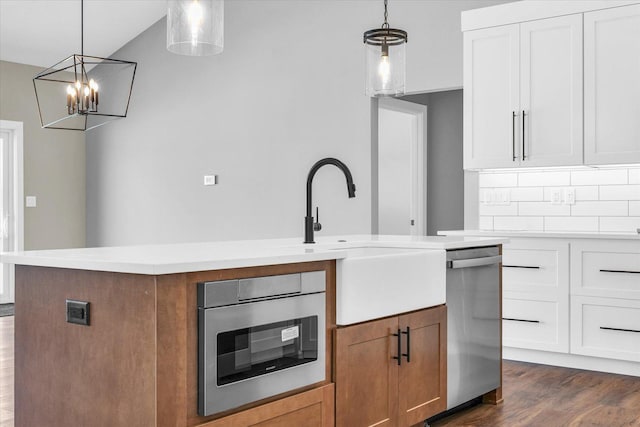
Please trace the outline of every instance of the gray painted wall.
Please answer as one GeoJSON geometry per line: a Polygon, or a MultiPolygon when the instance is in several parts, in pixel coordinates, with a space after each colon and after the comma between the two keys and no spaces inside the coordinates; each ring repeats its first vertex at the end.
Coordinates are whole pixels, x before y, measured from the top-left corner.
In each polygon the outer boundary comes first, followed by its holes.
{"type": "Polygon", "coordinates": [[[37,196],[37,208],[24,208],[24,246],[25,250],[83,247],[85,243],[85,134],[81,132],[60,130],[41,129],[32,81],[33,76],[40,72],[43,68],[3,61],[0,61],[0,119],[23,122],[24,140],[24,195],[37,196]]]}
{"type": "MultiPolygon", "coordinates": [[[[314,204],[319,205],[323,230],[319,235],[369,232],[371,224],[371,163],[370,100],[363,95],[364,59],[361,32],[382,23],[382,1],[325,1],[247,0],[225,2],[225,52],[218,56],[198,58],[175,56],[165,50],[165,23],[163,19],[112,56],[139,62],[128,118],[87,133],[87,241],[90,246],[191,241],[302,236],[306,174],[315,161],[328,155],[340,158],[351,168],[358,189],[356,199],[347,199],[343,177],[336,168],[324,167],[315,177],[314,204]],[[218,174],[220,184],[211,188],[202,186],[204,174],[218,174]]],[[[462,85],[462,36],[459,30],[460,11],[495,4],[505,1],[399,1],[390,4],[390,22],[408,31],[407,92],[462,85]]]]}
{"type": "Polygon", "coordinates": [[[401,99],[428,106],[427,143],[427,235],[435,235],[440,230],[462,229],[464,225],[464,175],[462,167],[463,155],[463,109],[462,90],[455,90],[406,96],[401,99]]]}

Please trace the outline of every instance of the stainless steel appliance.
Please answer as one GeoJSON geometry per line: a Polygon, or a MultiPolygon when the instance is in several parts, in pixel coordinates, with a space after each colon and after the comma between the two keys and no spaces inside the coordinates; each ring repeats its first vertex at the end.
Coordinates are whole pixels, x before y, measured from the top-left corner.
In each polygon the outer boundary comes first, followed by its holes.
{"type": "Polygon", "coordinates": [[[325,271],[303,273],[235,280],[198,283],[199,334],[199,377],[198,411],[200,415],[206,416],[297,388],[322,381],[325,377],[325,271]]]}
{"type": "Polygon", "coordinates": [[[448,310],[447,329],[448,360],[447,371],[448,384],[447,409],[454,408],[499,387],[500,383],[501,350],[500,346],[501,330],[500,305],[500,278],[499,265],[501,261],[498,247],[489,247],[447,251],[446,301],[448,310]]]}

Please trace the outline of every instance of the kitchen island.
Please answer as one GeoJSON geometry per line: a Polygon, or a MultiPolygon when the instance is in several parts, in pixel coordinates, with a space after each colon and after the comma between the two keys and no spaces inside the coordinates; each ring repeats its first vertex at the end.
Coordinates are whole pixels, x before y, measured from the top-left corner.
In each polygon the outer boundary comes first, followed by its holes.
{"type": "Polygon", "coordinates": [[[37,425],[59,426],[76,425],[110,426],[195,426],[254,425],[261,421],[292,423],[296,419],[315,420],[310,425],[334,426],[334,358],[333,334],[336,328],[336,262],[349,256],[349,247],[387,247],[443,250],[498,245],[506,240],[495,238],[382,236],[364,235],[322,238],[314,245],[302,245],[299,239],[289,239],[36,251],[2,254],[2,262],[16,265],[15,413],[17,427],[37,425]],[[325,324],[325,375],[323,381],[228,411],[205,417],[198,415],[198,283],[295,274],[324,271],[326,286],[325,324]],[[88,311],[69,311],[66,300],[90,303],[88,311]],[[68,323],[69,315],[81,321],[85,315],[88,325],[68,323]]]}

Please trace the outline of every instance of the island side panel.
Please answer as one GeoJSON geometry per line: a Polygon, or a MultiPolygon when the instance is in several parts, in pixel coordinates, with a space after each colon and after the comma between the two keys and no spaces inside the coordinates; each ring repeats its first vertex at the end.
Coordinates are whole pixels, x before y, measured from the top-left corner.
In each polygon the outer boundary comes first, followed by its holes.
{"type": "MultiPolygon", "coordinates": [[[[502,390],[503,378],[503,364],[502,351],[503,347],[502,342],[502,320],[500,322],[500,386],[497,388],[483,395],[483,403],[496,405],[503,402],[502,390]]],[[[502,319],[503,284],[503,265],[501,261],[499,271],[499,319],[502,319]]],[[[503,244],[498,245],[499,251],[499,255],[503,255],[503,244]]]]}
{"type": "Polygon", "coordinates": [[[97,427],[152,426],[156,425],[156,312],[155,278],[151,276],[27,266],[16,266],[15,373],[15,418],[17,427],[30,426],[66,427],[72,425],[97,427]],[[67,323],[65,299],[72,299],[90,302],[90,326],[67,323]]]}
{"type": "MultiPolygon", "coordinates": [[[[187,384],[187,426],[194,426],[235,413],[241,410],[247,409],[297,393],[301,390],[286,393],[254,403],[246,405],[240,408],[207,417],[200,417],[197,413],[198,383],[198,345],[197,286],[197,282],[214,281],[265,276],[324,270],[326,274],[326,364],[326,380],[320,384],[327,384],[332,382],[333,329],[335,329],[335,260],[266,266],[190,273],[187,273],[186,285],[187,293],[187,372],[186,380],[187,384]]],[[[306,390],[314,388],[310,386],[302,389],[306,390]]],[[[230,417],[228,425],[232,425],[230,417]]]]}

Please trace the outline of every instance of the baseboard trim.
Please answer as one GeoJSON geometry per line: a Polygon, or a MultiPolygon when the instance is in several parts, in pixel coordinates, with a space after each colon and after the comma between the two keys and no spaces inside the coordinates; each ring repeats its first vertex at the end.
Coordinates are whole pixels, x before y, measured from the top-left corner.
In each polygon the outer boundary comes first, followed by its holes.
{"type": "Polygon", "coordinates": [[[550,365],[587,370],[605,372],[640,377],[640,363],[634,362],[570,354],[515,348],[507,347],[503,347],[503,359],[535,363],[539,364],[550,365]]]}

